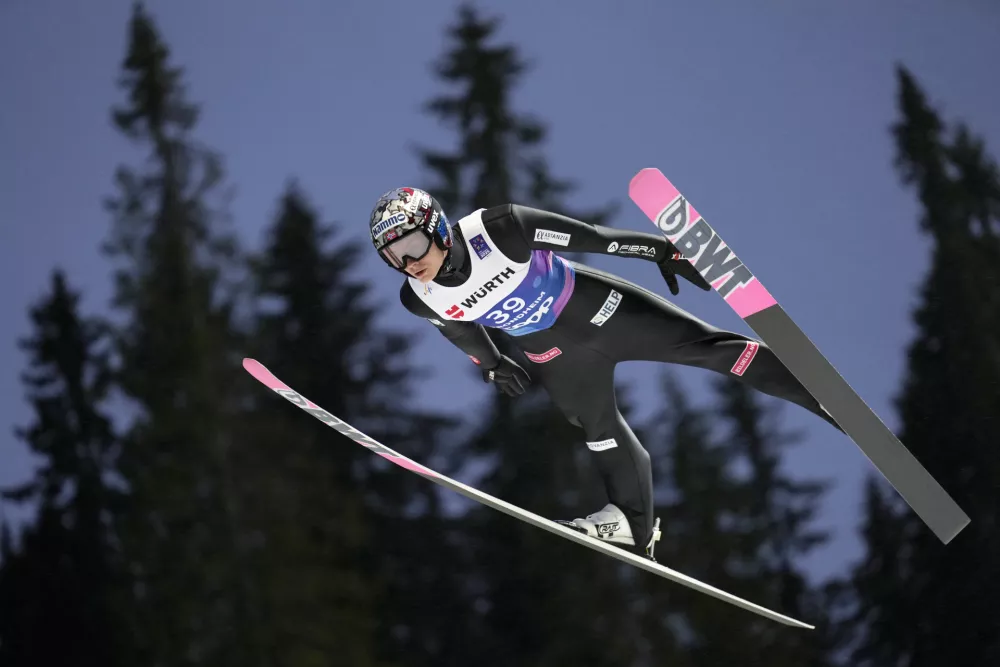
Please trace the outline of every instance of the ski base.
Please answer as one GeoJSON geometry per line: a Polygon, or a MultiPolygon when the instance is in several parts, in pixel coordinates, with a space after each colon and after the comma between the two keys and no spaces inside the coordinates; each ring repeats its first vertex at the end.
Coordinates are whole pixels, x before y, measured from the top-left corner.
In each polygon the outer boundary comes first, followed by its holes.
{"type": "Polygon", "coordinates": [[[778,358],[827,411],[921,519],[943,543],[948,544],[971,520],[953,499],[850,386],[715,231],[657,168],[646,168],[636,174],[629,186],[630,197],[655,225],[772,350],[778,358]]]}
{"type": "Polygon", "coordinates": [[[382,457],[403,468],[479,503],[588,548],[602,553],[661,577],[774,621],[796,628],[814,629],[814,626],[750,602],[664,566],[652,560],[602,542],[436,472],[398,453],[336,417],[295,391],[280,380],[258,361],[246,357],[242,366],[255,378],[271,390],[332,428],[382,457]]]}

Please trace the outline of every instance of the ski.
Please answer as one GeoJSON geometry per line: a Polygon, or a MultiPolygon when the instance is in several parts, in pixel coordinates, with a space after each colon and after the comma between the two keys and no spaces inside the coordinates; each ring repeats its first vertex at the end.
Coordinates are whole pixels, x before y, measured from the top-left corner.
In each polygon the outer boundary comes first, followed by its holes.
{"type": "Polygon", "coordinates": [[[265,386],[330,427],[387,460],[436,484],[539,528],[659,576],[782,624],[803,629],[814,629],[814,626],[781,614],[733,595],[673,570],[653,561],[600,541],[438,473],[389,448],[326,411],[285,384],[255,359],[245,358],[242,367],[265,386]]]}
{"type": "Polygon", "coordinates": [[[948,544],[971,520],[952,498],[849,385],[782,308],[760,282],[678,190],[657,168],[646,168],[636,173],[629,185],[630,198],[693,265],[737,314],[751,327],[835,420],[912,509],[943,543],[948,544]]]}

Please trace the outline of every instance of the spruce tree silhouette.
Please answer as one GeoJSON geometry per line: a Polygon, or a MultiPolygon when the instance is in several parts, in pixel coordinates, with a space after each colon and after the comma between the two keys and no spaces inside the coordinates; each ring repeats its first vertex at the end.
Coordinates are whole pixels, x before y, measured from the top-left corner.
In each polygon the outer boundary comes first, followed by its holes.
{"type": "Polygon", "coordinates": [[[21,531],[16,548],[11,530],[5,526],[0,573],[0,664],[12,666],[69,664],[102,666],[130,664],[128,640],[119,630],[124,611],[120,604],[124,590],[112,519],[122,508],[122,497],[114,482],[118,441],[105,410],[112,379],[107,361],[107,333],[99,320],[83,317],[78,310],[79,295],[70,288],[63,273],[57,270],[52,275],[50,291],[30,312],[34,333],[20,344],[29,354],[30,366],[22,378],[35,414],[31,425],[17,433],[40,462],[32,479],[2,493],[5,500],[37,505],[37,517],[21,531]]]}
{"type": "Polygon", "coordinates": [[[119,469],[129,493],[128,511],[120,517],[119,534],[135,597],[130,627],[121,629],[136,637],[140,664],[264,665],[266,656],[257,641],[264,636],[260,619],[255,616],[257,593],[247,568],[233,456],[234,426],[238,421],[242,372],[238,365],[239,336],[233,325],[233,285],[239,271],[235,240],[226,228],[222,161],[193,136],[199,113],[186,98],[182,70],[171,64],[171,54],[146,8],[137,3],[133,10],[119,84],[125,99],[111,114],[120,133],[148,155],[137,167],[119,167],[116,176],[118,194],[107,202],[114,223],[105,250],[115,264],[116,380],[133,416],[124,433],[119,469]]]}
{"type": "Polygon", "coordinates": [[[868,481],[863,535],[868,552],[853,574],[859,609],[854,620],[858,638],[851,664],[917,667],[948,664],[959,667],[1000,663],[1000,631],[993,608],[1000,591],[1000,534],[996,531],[1000,471],[995,444],[1000,418],[1000,260],[1000,178],[996,161],[987,154],[983,143],[963,123],[947,128],[908,69],[897,68],[900,120],[892,127],[897,149],[896,163],[904,183],[915,190],[922,207],[920,227],[932,242],[930,264],[913,317],[917,332],[908,349],[906,376],[897,403],[902,422],[901,439],[968,512],[972,521],[953,542],[942,546],[878,480],[868,481]]]}

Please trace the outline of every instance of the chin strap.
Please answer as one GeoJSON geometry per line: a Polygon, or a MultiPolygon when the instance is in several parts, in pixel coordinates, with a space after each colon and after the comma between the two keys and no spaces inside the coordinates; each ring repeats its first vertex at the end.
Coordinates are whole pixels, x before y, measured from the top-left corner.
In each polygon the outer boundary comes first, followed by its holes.
{"type": "Polygon", "coordinates": [[[464,249],[457,247],[459,241],[456,235],[455,243],[447,251],[441,268],[436,276],[442,276],[449,277],[458,273],[464,260],[464,249]]]}
{"type": "Polygon", "coordinates": [[[449,275],[455,272],[455,268],[452,264],[452,251],[453,250],[449,249],[446,254],[440,270],[438,275],[444,274],[445,275],[449,275]]]}

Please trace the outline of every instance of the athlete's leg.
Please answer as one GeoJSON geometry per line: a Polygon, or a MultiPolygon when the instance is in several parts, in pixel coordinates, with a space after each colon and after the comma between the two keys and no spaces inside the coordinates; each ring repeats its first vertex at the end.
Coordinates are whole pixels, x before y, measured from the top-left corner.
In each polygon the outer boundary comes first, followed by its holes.
{"type": "Polygon", "coordinates": [[[583,344],[617,361],[640,360],[660,361],[708,369],[745,383],[764,393],[792,402],[816,414],[839,430],[832,418],[764,343],[740,334],[719,329],[704,322],[650,291],[615,276],[586,267],[577,267],[577,280],[573,299],[559,319],[569,316],[582,321],[567,330],[583,344]],[[613,313],[598,326],[590,321],[593,316],[583,306],[598,313],[613,290],[620,296],[611,300],[617,302],[613,313]]]}
{"type": "Polygon", "coordinates": [[[572,424],[582,427],[584,437],[606,489],[609,502],[617,506],[628,517],[637,548],[645,547],[652,531],[653,509],[652,478],[650,458],[621,414],[617,406],[614,388],[614,362],[602,354],[578,346],[555,331],[549,330],[530,335],[519,341],[529,352],[544,353],[556,347],[560,353],[538,364],[529,360],[527,370],[533,379],[546,389],[554,403],[572,424]]]}

